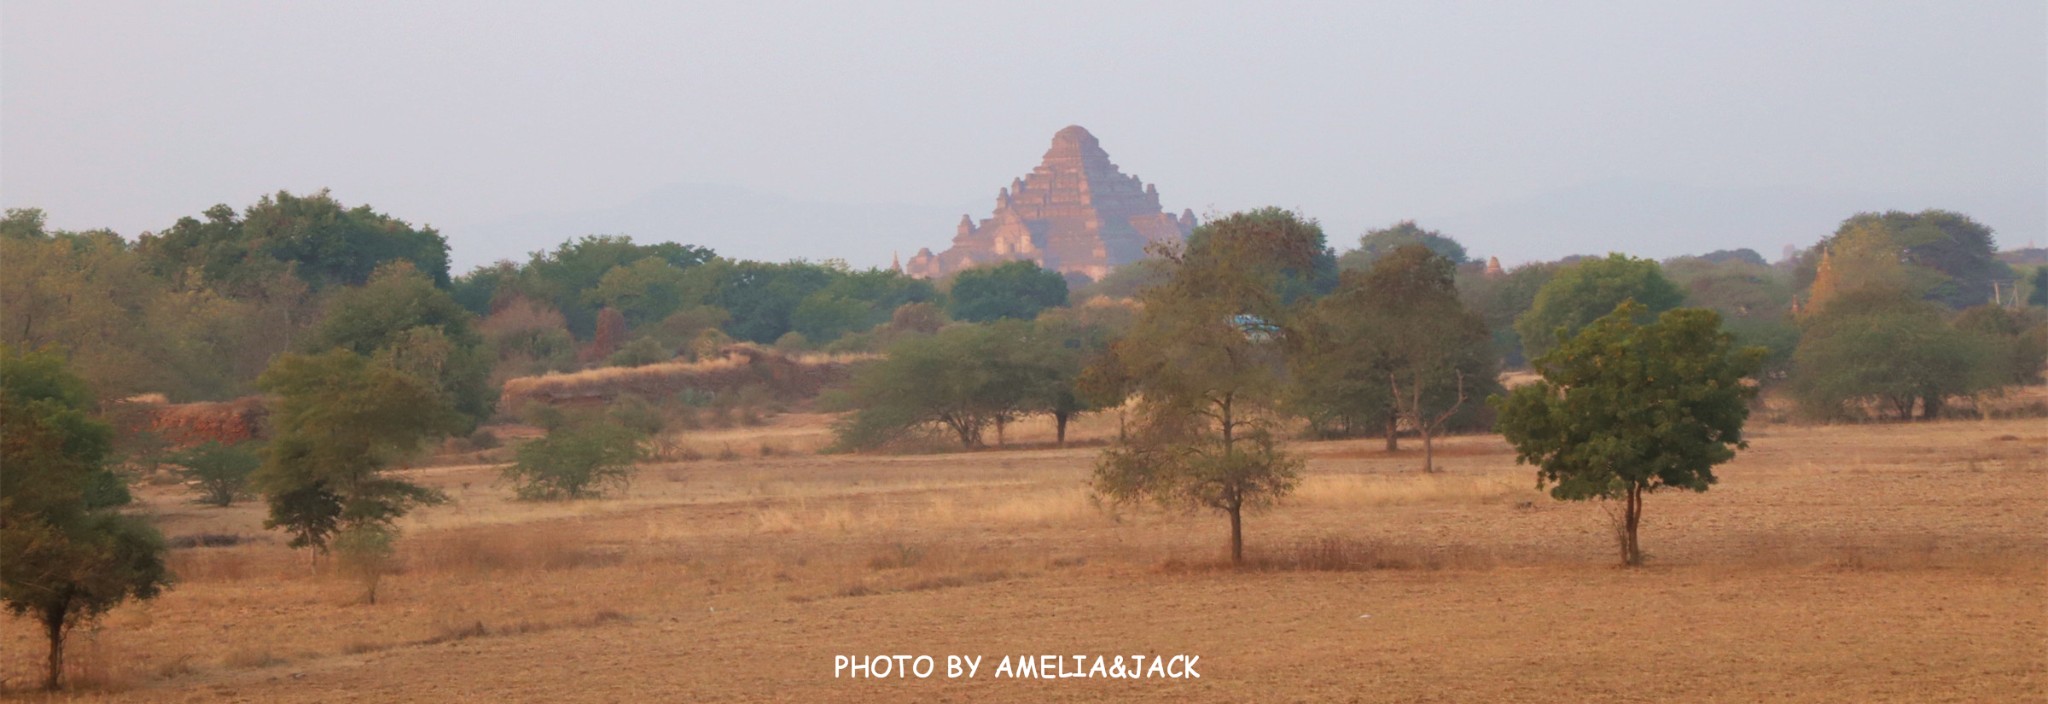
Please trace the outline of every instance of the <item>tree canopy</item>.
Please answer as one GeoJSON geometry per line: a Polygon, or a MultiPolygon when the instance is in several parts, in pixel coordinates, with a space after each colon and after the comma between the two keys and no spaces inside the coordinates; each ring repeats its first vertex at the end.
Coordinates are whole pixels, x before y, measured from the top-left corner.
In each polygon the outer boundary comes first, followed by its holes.
{"type": "Polygon", "coordinates": [[[291,534],[291,546],[323,549],[336,530],[359,525],[389,525],[416,505],[438,503],[445,498],[438,492],[386,474],[383,470],[421,450],[428,442],[461,428],[463,420],[432,382],[338,347],[318,355],[285,355],[259,379],[263,389],[277,396],[272,418],[274,433],[253,483],[265,496],[271,509],[266,528],[282,528],[291,534]]]}
{"type": "Polygon", "coordinates": [[[1374,262],[1405,246],[1421,245],[1447,260],[1455,267],[1472,261],[1462,244],[1436,231],[1421,228],[1412,220],[1404,220],[1389,227],[1371,230],[1361,237],[1357,248],[1346,252],[1338,258],[1338,268],[1348,270],[1362,270],[1370,268],[1374,262]]]}
{"type": "Polygon", "coordinates": [[[1664,276],[1657,262],[1616,253],[1603,258],[1588,259],[1565,267],[1539,289],[1529,309],[1518,317],[1515,325],[1527,358],[1543,357],[1562,335],[1568,336],[1581,327],[1608,314],[1624,301],[1633,300],[1643,305],[1642,316],[1653,316],[1676,307],[1684,301],[1684,293],[1664,276]]]}
{"type": "Polygon", "coordinates": [[[975,267],[961,272],[954,278],[950,292],[949,313],[954,319],[973,322],[987,322],[1000,319],[1031,320],[1043,309],[1067,305],[1068,287],[1065,279],[1057,272],[1040,268],[1036,261],[1020,260],[989,267],[975,267]]]}
{"type": "Polygon", "coordinates": [[[472,426],[489,416],[497,399],[488,382],[493,356],[477,329],[474,316],[456,302],[448,292],[438,288],[404,262],[382,267],[365,285],[341,291],[330,300],[325,317],[301,346],[307,353],[336,348],[379,360],[384,366],[416,376],[441,392],[444,406],[455,410],[472,426]]]}
{"type": "Polygon", "coordinates": [[[65,369],[60,358],[45,352],[21,352],[0,344],[0,453],[7,465],[0,473],[0,600],[12,614],[33,616],[42,625],[48,648],[45,689],[56,690],[62,685],[64,637],[79,623],[97,617],[125,600],[153,598],[171,583],[161,536],[143,520],[119,513],[113,507],[129,500],[124,487],[106,485],[113,476],[104,464],[111,446],[112,428],[90,415],[92,397],[84,381],[65,369]]]}
{"type": "Polygon", "coordinates": [[[1633,566],[1643,562],[1638,533],[1645,495],[1667,487],[1702,492],[1716,482],[1712,468],[1733,458],[1746,444],[1742,431],[1755,388],[1744,381],[1759,369],[1765,352],[1758,348],[1736,348],[1732,336],[1721,331],[1718,313],[1693,307],[1668,311],[1644,325],[1647,305],[1626,302],[1560,342],[1534,362],[1542,379],[1490,400],[1500,410],[1499,430],[1516,449],[1518,462],[1537,466],[1539,483],[1550,485],[1552,497],[1562,500],[1607,499],[1624,503],[1616,533],[1623,564],[1633,566]]]}
{"type": "Polygon", "coordinates": [[[1895,211],[1860,213],[1845,220],[1834,234],[1800,257],[1798,283],[1805,287],[1816,278],[1821,257],[1837,248],[1845,237],[1867,236],[1883,244],[1885,251],[1900,260],[1916,294],[1958,310],[1990,301],[1993,280],[2012,279],[2009,267],[1996,259],[1996,243],[1992,230],[1965,215],[1951,211],[1932,209],[1914,213],[1895,211]]]}
{"type": "Polygon", "coordinates": [[[1397,419],[1406,418],[1425,443],[1424,471],[1433,470],[1433,436],[1462,411],[1471,419],[1484,407],[1474,400],[1498,390],[1498,364],[1484,320],[1464,306],[1454,285],[1453,262],[1420,245],[1407,245],[1376,261],[1367,272],[1346,271],[1337,291],[1316,303],[1294,361],[1297,408],[1350,423],[1375,422],[1383,424],[1392,449],[1397,419]]]}
{"type": "Polygon", "coordinates": [[[1174,269],[1168,281],[1143,291],[1140,312],[1130,333],[1114,346],[1116,373],[1138,400],[1138,429],[1102,454],[1092,481],[1096,492],[1114,502],[1153,501],[1172,506],[1219,511],[1229,517],[1231,561],[1243,563],[1242,514],[1284,496],[1295,487],[1302,460],[1283,451],[1276,432],[1286,382],[1285,351],[1300,328],[1298,317],[1322,274],[1334,274],[1334,265],[1319,225],[1276,207],[1213,219],[1197,228],[1184,247],[1165,246],[1161,253],[1174,269]]]}
{"type": "Polygon", "coordinates": [[[349,209],[324,190],[304,197],[285,191],[265,196],[239,214],[224,203],[205,210],[203,220],[187,216],[161,232],[141,237],[140,248],[161,274],[176,277],[192,274],[217,289],[240,292],[251,287],[257,278],[284,267],[315,288],[363,284],[380,265],[404,259],[442,288],[450,284],[447,242],[433,227],[417,228],[363,204],[349,209]]]}

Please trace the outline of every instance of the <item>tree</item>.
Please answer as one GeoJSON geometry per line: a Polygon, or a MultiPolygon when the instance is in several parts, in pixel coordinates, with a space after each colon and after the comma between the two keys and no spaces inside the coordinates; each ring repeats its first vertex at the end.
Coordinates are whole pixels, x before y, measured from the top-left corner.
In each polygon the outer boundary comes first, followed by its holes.
{"type": "Polygon", "coordinates": [[[1686,306],[1712,308],[1722,315],[1725,329],[1735,335],[1738,344],[1760,346],[1771,351],[1765,362],[1768,378],[1784,371],[1788,366],[1799,332],[1791,317],[1793,291],[1786,273],[1763,262],[1761,256],[1749,249],[1730,251],[1724,250],[1697,257],[1681,257],[1665,261],[1663,268],[1671,280],[1685,292],[1686,306]]]}
{"type": "Polygon", "coordinates": [[[1721,331],[1718,313],[1693,307],[1667,311],[1648,324],[1638,323],[1649,311],[1644,304],[1628,302],[1563,340],[1534,363],[1543,379],[1489,400],[1499,409],[1499,429],[1517,451],[1517,462],[1538,466],[1538,484],[1551,486],[1551,495],[1558,500],[1602,499],[1623,502],[1615,531],[1623,565],[1638,566],[1644,561],[1638,537],[1645,495],[1667,487],[1703,492],[1717,481],[1711,469],[1747,447],[1742,433],[1754,387],[1744,382],[1760,368],[1764,350],[1734,347],[1733,337],[1721,331]]]}
{"type": "Polygon", "coordinates": [[[701,277],[711,294],[705,303],[725,309],[731,315],[724,329],[732,338],[764,344],[770,344],[794,328],[794,314],[806,298],[826,288],[837,279],[846,275],[842,265],[832,266],[795,261],[778,264],[718,259],[691,271],[691,277],[701,277]]]}
{"type": "Polygon", "coordinates": [[[0,281],[0,341],[25,349],[51,349],[61,355],[71,369],[92,382],[94,390],[112,399],[145,392],[161,392],[184,397],[221,395],[237,387],[234,367],[244,349],[275,350],[275,344],[260,336],[240,334],[240,319],[257,316],[250,306],[208,295],[173,291],[122,238],[106,230],[85,233],[29,231],[26,223],[12,225],[22,235],[0,238],[0,262],[6,262],[7,274],[0,281]]]}
{"type": "Polygon", "coordinates": [[[1940,304],[1880,290],[1860,290],[1833,300],[1809,317],[1793,358],[1791,391],[1807,414],[1832,419],[1855,413],[1864,403],[1875,402],[1893,411],[1900,420],[1912,420],[1917,404],[1922,418],[1935,418],[1946,398],[1996,386],[1995,375],[1987,375],[1995,355],[1983,337],[1958,331],[1944,320],[1940,304]]]}
{"type": "Polygon", "coordinates": [[[989,267],[977,267],[960,272],[952,283],[948,312],[954,319],[973,322],[987,322],[1005,318],[1025,320],[1034,319],[1043,309],[1067,305],[1068,289],[1065,279],[1057,272],[1043,269],[1034,261],[1020,260],[989,267]]]}
{"type": "MultiPolygon", "coordinates": [[[[550,304],[564,315],[573,334],[585,339],[593,334],[598,308],[586,294],[602,285],[603,278],[616,268],[635,264],[651,257],[658,259],[677,269],[688,271],[715,261],[715,254],[707,248],[668,242],[641,245],[624,235],[588,235],[562,243],[551,251],[533,252],[523,269],[492,286],[493,293],[515,293],[550,304]]],[[[702,291],[698,284],[691,283],[688,290],[702,291]]]]}
{"type": "Polygon", "coordinates": [[[848,449],[864,449],[884,446],[917,429],[934,428],[953,434],[965,450],[982,446],[985,428],[1024,409],[1027,393],[1045,383],[1037,377],[1045,372],[1039,366],[1019,364],[1015,351],[1024,345],[1030,325],[1020,320],[987,325],[960,325],[946,328],[929,337],[909,337],[895,344],[884,358],[857,370],[849,389],[849,401],[856,412],[835,426],[838,446],[848,449]]]}
{"type": "Polygon", "coordinates": [[[1344,253],[1337,261],[1339,268],[1347,270],[1367,270],[1378,260],[1405,246],[1416,245],[1424,246],[1449,261],[1455,267],[1471,261],[1464,247],[1455,240],[1436,231],[1421,228],[1412,220],[1404,220],[1389,227],[1372,230],[1361,236],[1358,248],[1344,253]]]}
{"type": "Polygon", "coordinates": [[[496,360],[490,379],[494,386],[511,377],[574,370],[576,363],[576,348],[563,316],[551,307],[515,294],[505,297],[498,309],[478,324],[478,331],[496,360]]]}
{"type": "Polygon", "coordinates": [[[1184,508],[1214,510],[1229,516],[1232,564],[1243,564],[1242,514],[1293,491],[1302,461],[1282,450],[1275,433],[1285,381],[1285,349],[1297,329],[1298,303],[1314,290],[1319,263],[1329,256],[1321,230],[1315,222],[1276,208],[1234,214],[1203,224],[1183,246],[1163,245],[1156,251],[1173,266],[1170,279],[1141,293],[1142,308],[1131,332],[1115,345],[1116,366],[1138,401],[1139,429],[1103,453],[1092,480],[1097,494],[1119,504],[1147,500],[1184,508]]]}
{"type": "Polygon", "coordinates": [[[22,353],[0,344],[0,456],[5,456],[6,470],[0,473],[0,599],[14,615],[31,615],[39,621],[48,645],[44,686],[51,691],[62,687],[64,638],[79,624],[94,619],[127,599],[152,599],[171,584],[161,536],[144,521],[115,512],[111,504],[126,502],[125,491],[114,497],[96,486],[112,474],[102,465],[110,450],[112,428],[88,414],[92,398],[84,381],[67,370],[57,355],[41,352],[22,353]]]}
{"type": "Polygon", "coordinates": [[[1906,275],[1912,282],[1915,294],[1958,310],[1990,301],[1992,280],[2011,278],[2009,267],[1996,259],[1996,245],[1992,230],[1965,215],[1950,211],[1932,209],[1914,213],[1896,211],[1859,213],[1843,221],[1836,233],[1800,257],[1797,284],[1805,285],[1817,276],[1820,258],[1836,248],[1843,237],[1866,236],[1882,242],[1887,252],[1904,265],[1906,275]]]}
{"type": "Polygon", "coordinates": [[[1498,366],[1483,319],[1465,308],[1455,288],[1453,262],[1420,245],[1406,245],[1381,258],[1368,271],[1347,273],[1337,292],[1317,303],[1318,317],[1331,338],[1311,347],[1306,382],[1356,390],[1371,403],[1385,403],[1389,449],[1393,447],[1396,421],[1404,417],[1422,439],[1424,447],[1423,471],[1434,471],[1433,439],[1470,399],[1497,390],[1498,366]],[[1365,391],[1383,385],[1385,392],[1365,391]]]}
{"type": "Polygon", "coordinates": [[[1979,385],[1985,388],[2041,384],[2043,367],[2048,364],[2048,314],[2032,309],[2013,309],[1987,304],[1963,310],[1951,324],[1958,332],[1982,340],[1987,349],[1986,363],[1980,370],[1979,385]]]}
{"type": "Polygon", "coordinates": [[[1623,301],[1633,300],[1642,305],[1645,319],[1681,305],[1684,293],[1664,276],[1655,261],[1635,258],[1617,253],[1604,258],[1585,260],[1562,269],[1538,291],[1530,309],[1519,317],[1515,324],[1528,358],[1542,357],[1562,337],[1607,314],[1623,301]]]}
{"type": "Polygon", "coordinates": [[[443,397],[443,404],[461,414],[469,427],[489,416],[497,399],[488,382],[493,360],[472,314],[408,264],[398,263],[379,269],[364,286],[338,292],[327,307],[327,315],[303,345],[303,352],[315,353],[336,348],[377,359],[386,366],[413,375],[432,385],[443,397]]]}
{"type": "Polygon", "coordinates": [[[266,497],[271,511],[264,527],[284,529],[292,535],[290,546],[324,550],[335,531],[365,525],[390,525],[415,506],[443,502],[444,494],[385,473],[390,465],[419,451],[427,442],[463,428],[462,416],[448,407],[444,396],[429,382],[342,348],[317,355],[285,355],[258,380],[263,389],[279,397],[272,418],[276,431],[251,482],[266,497]]]}
{"type": "Polygon", "coordinates": [[[1460,271],[1457,282],[1459,291],[1468,308],[1480,314],[1489,329],[1494,347],[1506,366],[1519,368],[1527,365],[1521,338],[1515,328],[1515,321],[1533,306],[1536,296],[1563,265],[1552,263],[1532,263],[1518,266],[1499,276],[1490,276],[1477,272],[1460,271]]]}
{"type": "Polygon", "coordinates": [[[827,344],[847,334],[864,331],[889,322],[894,311],[902,306],[935,301],[937,294],[931,282],[910,277],[892,270],[871,269],[845,272],[823,288],[803,299],[791,314],[791,326],[813,344],[827,344]]]}
{"type": "Polygon", "coordinates": [[[188,216],[160,233],[141,237],[140,247],[161,274],[178,277],[194,274],[208,285],[224,291],[241,292],[258,279],[287,267],[315,288],[362,284],[379,268],[392,261],[406,260],[441,288],[450,285],[447,241],[431,227],[418,228],[364,205],[349,209],[323,190],[309,196],[298,196],[285,191],[265,196],[238,216],[228,205],[217,205],[204,212],[205,222],[188,216]]]}
{"type": "Polygon", "coordinates": [[[229,506],[246,493],[250,477],[262,463],[262,455],[245,444],[230,445],[210,440],[199,445],[176,452],[167,457],[166,461],[182,468],[180,475],[198,491],[200,503],[223,507],[229,506]]]}
{"type": "Polygon", "coordinates": [[[551,428],[545,437],[530,441],[518,449],[515,462],[504,470],[505,479],[514,484],[518,499],[529,501],[553,501],[589,498],[603,494],[607,489],[623,489],[629,484],[637,461],[643,456],[639,442],[645,437],[640,431],[601,417],[574,419],[551,428]]]}
{"type": "Polygon", "coordinates": [[[1094,307],[1049,309],[1039,315],[1025,343],[1010,348],[1017,365],[1036,368],[1022,376],[1033,384],[1024,393],[1023,411],[1049,414],[1054,419],[1057,444],[1064,446],[1070,421],[1077,416],[1123,399],[1089,393],[1081,387],[1081,377],[1090,363],[1109,354],[1111,345],[1133,322],[1128,308],[1104,306],[1094,307]]]}
{"type": "Polygon", "coordinates": [[[2029,278],[2030,291],[2027,298],[2027,304],[2033,306],[2048,307],[2048,266],[2037,266],[2029,278]]]}
{"type": "Polygon", "coordinates": [[[339,566],[345,575],[356,580],[363,590],[363,602],[372,605],[376,603],[377,590],[383,577],[392,570],[395,553],[396,530],[390,526],[376,523],[350,525],[336,533],[332,541],[333,549],[338,557],[339,566]]]}
{"type": "Polygon", "coordinates": [[[685,268],[679,267],[658,256],[647,256],[629,265],[616,266],[602,276],[596,287],[583,292],[584,301],[591,306],[620,311],[629,325],[639,326],[659,321],[680,308],[703,300],[708,294],[702,281],[688,276],[685,268]]]}

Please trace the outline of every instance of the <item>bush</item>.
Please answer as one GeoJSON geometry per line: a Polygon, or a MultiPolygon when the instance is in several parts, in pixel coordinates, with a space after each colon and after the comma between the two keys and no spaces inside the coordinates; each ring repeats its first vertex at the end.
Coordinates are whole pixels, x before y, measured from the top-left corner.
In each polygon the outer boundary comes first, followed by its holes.
{"type": "Polygon", "coordinates": [[[529,442],[516,452],[517,461],[505,470],[504,477],[514,484],[518,499],[548,501],[587,498],[600,495],[609,489],[622,489],[628,486],[642,453],[639,432],[614,422],[591,419],[552,428],[546,437],[529,442]]]}
{"type": "Polygon", "coordinates": [[[250,477],[262,464],[261,456],[246,444],[228,445],[213,441],[173,454],[166,458],[168,462],[182,467],[178,475],[198,491],[200,503],[223,507],[231,505],[235,499],[246,496],[250,477]]]}
{"type": "Polygon", "coordinates": [[[333,539],[332,546],[342,572],[359,583],[363,590],[363,603],[375,604],[378,586],[383,576],[393,570],[395,532],[390,527],[374,523],[366,523],[350,527],[337,533],[333,539]]]}
{"type": "Polygon", "coordinates": [[[660,410],[642,396],[627,394],[618,397],[609,405],[608,414],[611,421],[641,434],[649,436],[657,435],[665,428],[666,422],[660,410]]]}
{"type": "Polygon", "coordinates": [[[617,351],[609,355],[605,361],[608,366],[637,367],[669,361],[675,358],[675,354],[658,340],[652,337],[641,337],[626,344],[617,351]]]}

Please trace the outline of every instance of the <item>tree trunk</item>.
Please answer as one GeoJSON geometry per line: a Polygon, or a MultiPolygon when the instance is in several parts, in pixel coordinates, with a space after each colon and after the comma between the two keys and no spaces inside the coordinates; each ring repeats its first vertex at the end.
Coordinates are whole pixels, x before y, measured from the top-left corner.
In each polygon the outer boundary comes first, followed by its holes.
{"type": "Polygon", "coordinates": [[[1067,427],[1071,414],[1062,412],[1054,414],[1056,425],[1056,442],[1059,447],[1064,448],[1066,440],[1066,435],[1067,427]]]}
{"type": "Polygon", "coordinates": [[[1007,420],[1006,416],[998,415],[995,420],[997,436],[997,446],[1000,448],[1006,446],[1005,431],[1007,420]]]}
{"type": "Polygon", "coordinates": [[[63,668],[63,652],[65,631],[64,626],[68,609],[62,604],[45,608],[42,619],[48,641],[47,672],[43,688],[48,691],[58,691],[61,687],[61,679],[63,668]]]}
{"type": "Polygon", "coordinates": [[[1623,558],[1625,566],[1636,567],[1643,565],[1642,556],[1639,545],[1638,535],[1643,501],[1642,490],[1639,486],[1631,486],[1628,490],[1625,512],[1625,533],[1623,545],[1623,558]]]}
{"type": "Polygon", "coordinates": [[[1398,450],[1398,414],[1390,414],[1386,424],[1385,439],[1385,451],[1390,453],[1398,450]]]}
{"type": "Polygon", "coordinates": [[[1922,420],[1936,420],[1943,406],[1944,399],[1940,394],[1932,394],[1922,398],[1922,420]]]}
{"type": "Polygon", "coordinates": [[[1425,425],[1420,428],[1420,437],[1424,446],[1424,454],[1423,469],[1426,474],[1434,473],[1433,458],[1433,446],[1432,435],[1429,428],[1425,425]]]}
{"type": "Polygon", "coordinates": [[[1241,503],[1235,503],[1228,509],[1231,531],[1231,557],[1233,566],[1241,566],[1243,562],[1243,543],[1241,513],[1241,503]]]}

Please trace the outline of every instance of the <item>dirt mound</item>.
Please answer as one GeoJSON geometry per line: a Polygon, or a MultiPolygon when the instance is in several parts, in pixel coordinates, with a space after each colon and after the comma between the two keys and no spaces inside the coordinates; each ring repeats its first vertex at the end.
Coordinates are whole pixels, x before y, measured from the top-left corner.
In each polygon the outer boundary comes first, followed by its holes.
{"type": "Polygon", "coordinates": [[[150,398],[129,399],[134,412],[123,414],[132,419],[130,423],[157,434],[173,447],[186,447],[210,441],[233,444],[259,439],[265,435],[264,426],[269,411],[265,400],[259,396],[248,396],[227,401],[175,404],[161,403],[161,396],[150,398]]]}

